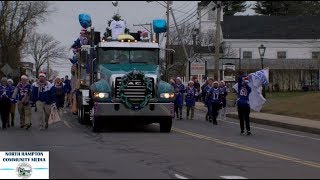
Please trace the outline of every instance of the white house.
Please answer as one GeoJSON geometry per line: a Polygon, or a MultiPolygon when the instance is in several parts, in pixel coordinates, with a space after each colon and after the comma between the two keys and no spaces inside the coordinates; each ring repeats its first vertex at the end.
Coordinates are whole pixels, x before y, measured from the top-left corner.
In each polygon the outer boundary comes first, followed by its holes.
{"type": "MultiPolygon", "coordinates": [[[[262,65],[270,68],[270,84],[269,89],[272,90],[280,89],[285,90],[294,90],[301,89],[305,84],[310,85],[319,84],[320,48],[320,16],[299,16],[295,17],[291,16],[224,16],[221,22],[221,29],[223,36],[222,45],[225,51],[220,60],[220,70],[223,64],[234,64],[237,70],[241,69],[245,71],[250,72],[261,69],[262,65]],[[266,48],[263,61],[261,60],[258,47],[262,45],[266,48]]],[[[203,15],[205,13],[211,8],[209,3],[199,3],[199,15],[203,14],[199,24],[200,32],[204,33],[207,31],[215,31],[214,19],[216,12],[212,10],[211,17],[203,15]]],[[[208,72],[213,71],[214,67],[214,51],[203,55],[203,59],[208,60],[208,72]]]]}

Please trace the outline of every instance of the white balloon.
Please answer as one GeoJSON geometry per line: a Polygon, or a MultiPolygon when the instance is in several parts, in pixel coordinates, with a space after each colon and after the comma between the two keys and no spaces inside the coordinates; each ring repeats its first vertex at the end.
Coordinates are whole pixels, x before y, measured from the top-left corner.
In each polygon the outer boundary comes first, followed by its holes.
{"type": "Polygon", "coordinates": [[[112,1],[112,3],[116,8],[118,4],[118,1],[112,1]]]}

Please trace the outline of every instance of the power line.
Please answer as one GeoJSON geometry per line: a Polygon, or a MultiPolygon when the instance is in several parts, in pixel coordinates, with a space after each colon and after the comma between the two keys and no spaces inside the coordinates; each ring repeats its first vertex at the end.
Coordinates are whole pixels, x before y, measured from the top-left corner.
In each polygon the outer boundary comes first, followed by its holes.
{"type": "MultiPolygon", "coordinates": [[[[196,12],[196,14],[187,20],[177,25],[178,26],[180,26],[191,19],[198,14],[196,12]]],[[[202,17],[208,13],[209,13],[211,9],[210,9],[204,14],[200,17],[201,20],[201,17],[202,17]]],[[[201,11],[206,7],[208,6],[206,6],[202,7],[199,11],[200,12],[201,11]]],[[[193,23],[197,21],[199,19],[196,19],[196,20],[191,23],[193,23]]],[[[170,26],[170,28],[173,28],[175,26],[170,26]]],[[[197,11],[198,10],[194,11],[193,13],[197,11]]]]}
{"type": "Polygon", "coordinates": [[[190,2],[185,2],[184,4],[176,8],[177,9],[181,9],[183,6],[184,8],[187,7],[192,3],[190,2]],[[188,4],[187,5],[187,6],[184,5],[188,4]],[[184,7],[184,6],[185,6],[186,7],[184,7]]]}
{"type": "MultiPolygon", "coordinates": [[[[188,28],[189,27],[199,19],[196,19],[196,20],[190,23],[189,25],[185,26],[185,28],[188,28]]],[[[211,9],[209,10],[201,16],[200,18],[201,20],[201,17],[202,17],[208,13],[209,13],[211,9]]],[[[176,26],[180,26],[184,23],[178,25],[176,26]]],[[[173,27],[172,26],[172,28],[173,28],[173,27]]]]}

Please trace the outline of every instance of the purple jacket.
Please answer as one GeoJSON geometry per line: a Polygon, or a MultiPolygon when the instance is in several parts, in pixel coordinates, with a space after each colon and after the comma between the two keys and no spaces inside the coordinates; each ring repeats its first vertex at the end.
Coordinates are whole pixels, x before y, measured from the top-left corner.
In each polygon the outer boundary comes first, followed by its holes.
{"type": "Polygon", "coordinates": [[[183,93],[185,92],[185,88],[183,84],[181,83],[179,84],[175,84],[173,85],[174,89],[175,97],[176,97],[174,103],[175,105],[182,106],[183,104],[183,93]]]}
{"type": "Polygon", "coordinates": [[[187,106],[195,106],[195,101],[197,89],[195,87],[189,88],[191,87],[187,87],[186,90],[186,96],[185,101],[187,106]]]}

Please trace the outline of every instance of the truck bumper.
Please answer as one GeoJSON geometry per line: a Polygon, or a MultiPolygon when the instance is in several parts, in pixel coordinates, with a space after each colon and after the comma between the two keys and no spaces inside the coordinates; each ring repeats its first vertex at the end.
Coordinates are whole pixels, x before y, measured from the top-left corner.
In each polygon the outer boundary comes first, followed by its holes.
{"type": "Polygon", "coordinates": [[[137,116],[138,117],[174,117],[174,104],[172,103],[150,103],[145,107],[142,109],[135,111],[127,108],[121,103],[103,103],[97,102],[95,103],[94,112],[94,116],[102,116],[123,117],[129,117],[127,116],[133,117],[137,116]]]}

